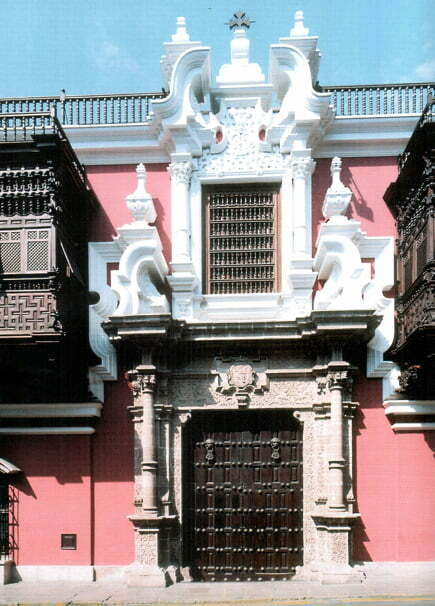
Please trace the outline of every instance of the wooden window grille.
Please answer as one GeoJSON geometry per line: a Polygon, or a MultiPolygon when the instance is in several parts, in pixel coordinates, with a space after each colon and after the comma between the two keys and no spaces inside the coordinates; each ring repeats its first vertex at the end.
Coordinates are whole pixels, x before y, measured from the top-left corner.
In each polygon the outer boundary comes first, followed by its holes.
{"type": "Polygon", "coordinates": [[[278,231],[279,193],[277,187],[255,186],[255,188],[208,189],[205,194],[205,232],[206,246],[205,281],[207,294],[232,294],[269,293],[278,291],[278,249],[279,235],[278,231]]]}
{"type": "Polygon", "coordinates": [[[0,273],[8,274],[11,273],[38,273],[50,271],[50,257],[51,235],[49,229],[22,229],[20,230],[4,230],[0,232],[0,273]]]}

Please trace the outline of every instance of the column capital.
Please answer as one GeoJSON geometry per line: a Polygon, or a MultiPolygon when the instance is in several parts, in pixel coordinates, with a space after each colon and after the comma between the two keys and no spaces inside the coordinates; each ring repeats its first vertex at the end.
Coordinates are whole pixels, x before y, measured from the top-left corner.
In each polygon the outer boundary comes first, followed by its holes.
{"type": "Polygon", "coordinates": [[[327,367],[328,371],[326,377],[328,388],[330,390],[338,389],[342,390],[349,391],[352,385],[353,381],[351,371],[351,366],[346,362],[330,362],[327,367]]]}
{"type": "Polygon", "coordinates": [[[315,161],[309,156],[300,157],[291,155],[289,159],[288,164],[294,178],[306,179],[308,177],[313,173],[316,165],[315,161]]]}
{"type": "Polygon", "coordinates": [[[171,179],[178,183],[182,183],[188,185],[190,181],[192,175],[193,169],[193,165],[191,161],[183,161],[179,162],[171,162],[168,167],[168,172],[170,173],[171,179]]]}
{"type": "Polygon", "coordinates": [[[128,378],[131,383],[131,385],[134,397],[136,398],[143,394],[149,393],[153,393],[156,385],[156,368],[152,365],[140,365],[132,370],[128,371],[128,378]]]}

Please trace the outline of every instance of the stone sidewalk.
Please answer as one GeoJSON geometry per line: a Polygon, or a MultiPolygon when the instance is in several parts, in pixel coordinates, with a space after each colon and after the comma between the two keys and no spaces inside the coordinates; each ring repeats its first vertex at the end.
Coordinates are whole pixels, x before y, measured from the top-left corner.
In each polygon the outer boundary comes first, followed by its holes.
{"type": "Polygon", "coordinates": [[[39,605],[71,606],[75,604],[126,604],[130,605],[149,604],[216,604],[223,603],[254,604],[258,606],[272,602],[284,605],[296,600],[331,598],[370,598],[388,596],[388,603],[395,603],[394,597],[420,596],[422,604],[435,603],[435,567],[433,563],[416,566],[403,564],[390,566],[364,567],[364,582],[349,584],[322,584],[318,582],[301,581],[237,583],[178,583],[165,588],[128,587],[124,576],[104,578],[92,583],[55,581],[48,581],[36,583],[24,582],[14,583],[0,587],[0,604],[25,606],[26,604],[39,605]]]}

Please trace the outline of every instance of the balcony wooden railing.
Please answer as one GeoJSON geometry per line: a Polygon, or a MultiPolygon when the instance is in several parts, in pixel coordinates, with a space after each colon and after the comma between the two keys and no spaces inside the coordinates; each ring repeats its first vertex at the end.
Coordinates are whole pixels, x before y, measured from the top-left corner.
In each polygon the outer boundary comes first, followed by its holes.
{"type": "Polygon", "coordinates": [[[53,107],[47,111],[31,112],[0,113],[0,143],[14,143],[31,140],[37,135],[57,135],[62,142],[64,152],[68,157],[77,170],[78,174],[83,182],[87,181],[83,167],[78,160],[76,155],[64,131],[60,122],[56,117],[54,108],[53,107]]]}
{"type": "MultiPolygon", "coordinates": [[[[49,112],[52,108],[62,126],[104,126],[148,123],[152,117],[151,101],[165,97],[168,93],[152,93],[92,95],[67,95],[62,92],[60,96],[44,97],[0,98],[0,114],[17,113],[32,113],[49,112]]],[[[429,94],[435,95],[435,83],[411,84],[336,86],[319,87],[318,91],[331,93],[332,103],[336,110],[336,116],[344,118],[411,114],[420,115],[426,105],[429,94]]]]}

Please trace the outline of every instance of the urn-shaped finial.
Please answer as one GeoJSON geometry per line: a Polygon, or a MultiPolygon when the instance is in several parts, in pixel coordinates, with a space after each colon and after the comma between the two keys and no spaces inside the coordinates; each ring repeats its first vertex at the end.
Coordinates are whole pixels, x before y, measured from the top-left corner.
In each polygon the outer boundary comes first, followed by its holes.
{"type": "Polygon", "coordinates": [[[136,167],[137,181],[137,186],[135,191],[126,197],[126,204],[133,217],[134,222],[140,222],[153,223],[156,219],[157,216],[151,195],[146,190],[145,184],[146,182],[146,170],[144,165],[141,163],[136,167]]]}
{"type": "Polygon", "coordinates": [[[338,157],[333,157],[331,164],[331,171],[332,181],[331,185],[328,189],[323,204],[322,211],[325,218],[328,219],[342,215],[344,215],[350,202],[352,195],[352,191],[341,182],[341,176],[342,160],[338,157]]]}

